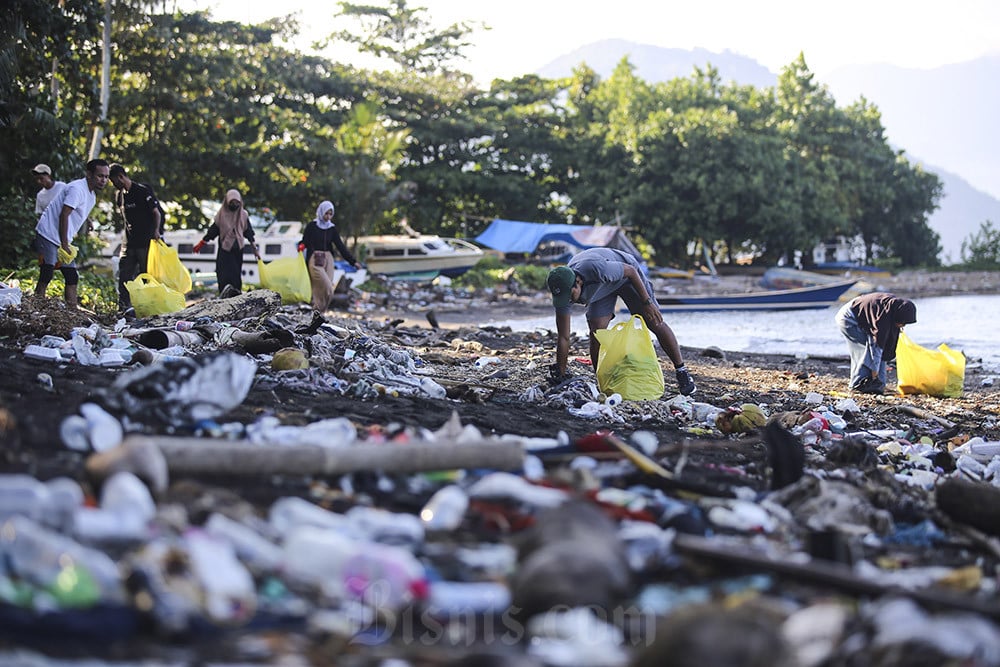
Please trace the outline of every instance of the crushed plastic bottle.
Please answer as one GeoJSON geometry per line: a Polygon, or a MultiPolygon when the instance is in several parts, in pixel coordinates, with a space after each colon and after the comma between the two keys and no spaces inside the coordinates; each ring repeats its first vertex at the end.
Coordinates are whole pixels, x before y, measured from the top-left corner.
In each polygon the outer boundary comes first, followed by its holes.
{"type": "Polygon", "coordinates": [[[469,498],[497,498],[518,501],[533,507],[552,507],[560,505],[568,498],[568,494],[563,490],[535,485],[514,474],[502,472],[494,472],[488,474],[477,481],[468,489],[469,498]]]}
{"type": "Polygon", "coordinates": [[[456,485],[448,485],[438,490],[428,501],[420,512],[420,519],[428,531],[451,531],[457,528],[462,523],[469,504],[468,494],[460,487],[456,485]]]}
{"type": "Polygon", "coordinates": [[[250,621],[256,612],[256,590],[252,576],[246,568],[237,558],[232,545],[227,541],[216,537],[203,530],[188,530],[184,536],[192,570],[205,593],[204,608],[209,618],[222,624],[240,624],[250,621]]]}
{"type": "Polygon", "coordinates": [[[498,357],[492,356],[479,357],[474,363],[474,366],[480,369],[493,364],[499,364],[500,361],[498,357]]]}
{"type": "Polygon", "coordinates": [[[363,506],[355,506],[348,510],[345,514],[352,533],[364,539],[379,543],[400,546],[412,549],[417,547],[424,542],[424,528],[421,519],[411,514],[391,512],[383,509],[363,506]]]}
{"type": "Polygon", "coordinates": [[[403,548],[359,540],[336,532],[308,526],[301,526],[292,530],[283,544],[285,571],[288,576],[299,581],[319,587],[325,594],[337,599],[349,599],[358,600],[379,609],[395,609],[414,600],[426,597],[427,591],[426,574],[421,564],[411,552],[403,548]]]}
{"type": "Polygon", "coordinates": [[[120,603],[124,601],[124,591],[116,563],[104,552],[84,546],[67,537],[54,532],[23,516],[15,516],[8,519],[0,530],[0,556],[11,574],[48,592],[60,607],[87,607],[99,602],[120,603]]]}
{"type": "Polygon", "coordinates": [[[231,543],[238,557],[252,569],[261,572],[277,571],[283,562],[283,553],[280,547],[249,526],[233,520],[226,516],[218,513],[213,513],[205,523],[204,528],[208,533],[231,543]]]}
{"type": "Polygon", "coordinates": [[[435,581],[430,584],[426,607],[433,615],[466,617],[470,614],[498,614],[509,608],[511,601],[511,592],[505,584],[497,582],[471,582],[435,581]]]}
{"type": "Polygon", "coordinates": [[[308,526],[347,534],[350,530],[350,525],[346,516],[327,510],[304,499],[296,497],[283,497],[275,501],[272,505],[269,512],[269,523],[279,535],[288,535],[295,527],[308,526]]]}

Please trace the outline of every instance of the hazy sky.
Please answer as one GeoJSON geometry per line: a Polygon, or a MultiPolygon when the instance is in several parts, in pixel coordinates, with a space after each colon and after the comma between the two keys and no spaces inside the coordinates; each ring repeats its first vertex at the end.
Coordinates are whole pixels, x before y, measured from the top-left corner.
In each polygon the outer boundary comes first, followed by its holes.
{"type": "MultiPolygon", "coordinates": [[[[578,47],[604,39],[619,38],[645,44],[684,49],[699,47],[718,52],[727,49],[753,58],[776,73],[803,51],[810,70],[821,75],[841,65],[877,62],[923,68],[969,60],[988,53],[1000,53],[1000,3],[995,0],[953,0],[949,3],[906,0],[697,0],[607,0],[600,2],[581,0],[411,0],[408,6],[427,8],[427,18],[440,27],[462,20],[485,23],[492,30],[476,32],[462,69],[472,73],[480,83],[487,84],[493,77],[508,78],[535,70],[578,47]]],[[[330,0],[179,0],[183,6],[210,9],[217,18],[254,22],[277,15],[298,13],[306,38],[321,37],[332,30],[332,16],[339,6],[330,0]]],[[[351,52],[335,50],[329,54],[340,60],[351,60],[351,52]]]]}

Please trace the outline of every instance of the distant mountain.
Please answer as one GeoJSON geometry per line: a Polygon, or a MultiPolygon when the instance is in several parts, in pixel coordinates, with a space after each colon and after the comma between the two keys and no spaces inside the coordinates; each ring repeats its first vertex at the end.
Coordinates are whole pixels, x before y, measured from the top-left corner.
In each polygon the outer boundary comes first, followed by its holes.
{"type": "Polygon", "coordinates": [[[961,262],[961,244],[980,229],[980,224],[988,220],[992,222],[995,228],[1000,227],[1000,201],[988,194],[976,189],[961,177],[948,171],[925,164],[924,169],[937,175],[944,183],[944,194],[941,200],[939,209],[928,218],[929,225],[940,235],[942,250],[940,257],[944,265],[961,262]]]}
{"type": "Polygon", "coordinates": [[[1000,198],[1000,134],[997,130],[997,111],[1000,107],[1000,54],[961,63],[923,70],[902,68],[883,64],[850,66],[838,69],[822,78],[841,106],[865,96],[879,108],[890,141],[912,155],[963,177],[977,188],[1000,198]]]}
{"type": "Polygon", "coordinates": [[[720,76],[724,82],[734,81],[759,87],[773,86],[776,82],[776,75],[753,59],[728,51],[717,53],[702,49],[686,50],[639,44],[619,39],[610,39],[589,44],[556,59],[536,71],[538,75],[548,78],[558,78],[571,75],[573,69],[584,62],[605,79],[626,55],[635,67],[637,76],[651,82],[666,81],[674,78],[691,76],[695,67],[705,69],[709,64],[719,70],[720,76]]]}
{"type": "MultiPolygon", "coordinates": [[[[928,222],[941,238],[943,264],[960,262],[961,243],[978,230],[981,223],[988,220],[1000,226],[1000,133],[993,113],[1000,107],[1000,89],[994,83],[1000,79],[1000,55],[927,70],[906,69],[887,65],[858,65],[841,68],[817,80],[827,86],[839,106],[846,106],[864,97],[879,108],[888,139],[895,149],[904,151],[911,162],[923,164],[925,169],[938,175],[944,184],[944,196],[928,222]]],[[[718,70],[723,81],[765,87],[775,85],[778,76],[751,58],[728,51],[720,53],[703,49],[685,50],[638,44],[622,40],[606,40],[586,45],[539,68],[537,74],[551,78],[566,76],[583,61],[600,75],[606,78],[626,54],[641,78],[653,82],[691,76],[694,66],[703,68],[710,64],[718,70]]]]}

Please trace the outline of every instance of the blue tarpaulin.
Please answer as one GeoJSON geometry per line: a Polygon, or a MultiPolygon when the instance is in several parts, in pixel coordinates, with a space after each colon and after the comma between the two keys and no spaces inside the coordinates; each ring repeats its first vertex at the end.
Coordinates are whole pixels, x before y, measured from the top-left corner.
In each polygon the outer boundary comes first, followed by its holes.
{"type": "Polygon", "coordinates": [[[474,239],[477,243],[504,253],[516,253],[533,254],[544,244],[560,243],[566,245],[570,255],[585,249],[596,247],[609,247],[629,252],[641,260],[641,255],[620,227],[612,225],[594,226],[563,224],[549,224],[499,219],[494,219],[484,232],[474,239]]]}

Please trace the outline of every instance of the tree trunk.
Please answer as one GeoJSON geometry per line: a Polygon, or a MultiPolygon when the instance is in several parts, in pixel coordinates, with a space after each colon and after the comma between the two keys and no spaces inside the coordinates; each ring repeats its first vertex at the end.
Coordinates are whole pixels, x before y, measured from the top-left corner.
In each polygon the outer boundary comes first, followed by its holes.
{"type": "Polygon", "coordinates": [[[102,45],[101,107],[100,116],[93,129],[93,134],[89,154],[89,159],[96,159],[100,154],[103,137],[104,127],[106,125],[109,106],[110,92],[111,38],[112,0],[105,0],[105,12],[102,45]]]}

